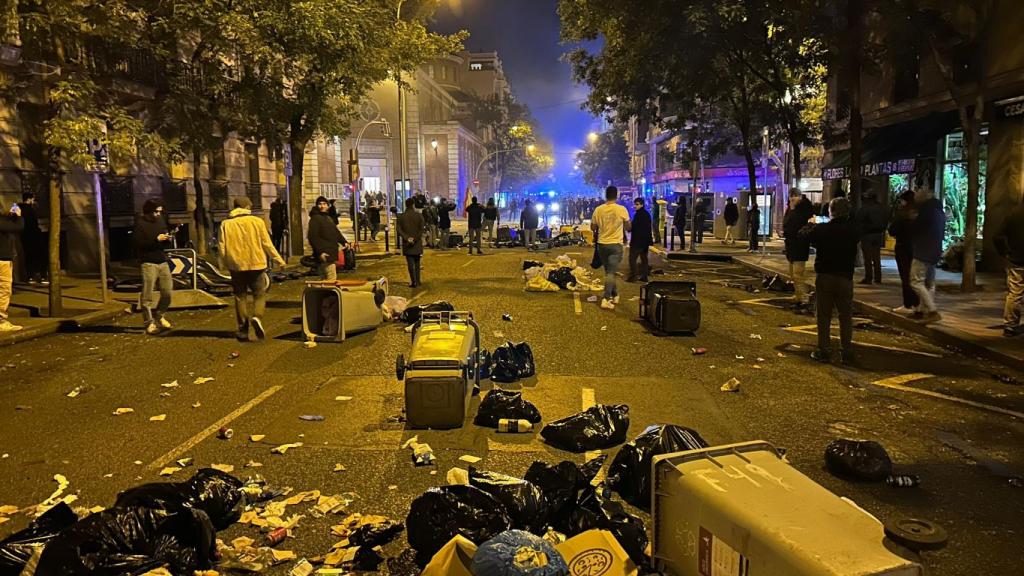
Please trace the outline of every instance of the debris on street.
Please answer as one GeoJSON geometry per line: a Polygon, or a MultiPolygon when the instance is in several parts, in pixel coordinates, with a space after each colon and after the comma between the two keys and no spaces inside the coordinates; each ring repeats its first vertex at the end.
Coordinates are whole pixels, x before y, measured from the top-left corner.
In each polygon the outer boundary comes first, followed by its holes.
{"type": "Polygon", "coordinates": [[[416,466],[425,466],[434,464],[436,459],[432,450],[428,444],[418,442],[418,436],[414,436],[406,441],[402,446],[403,449],[410,449],[412,452],[412,460],[416,466]]]}
{"type": "Polygon", "coordinates": [[[179,386],[179,385],[177,380],[173,380],[173,381],[161,384],[161,387],[166,388],[175,388],[179,386]]]}
{"type": "Polygon", "coordinates": [[[892,474],[893,468],[892,462],[884,447],[877,442],[868,440],[836,439],[829,443],[825,451],[825,462],[828,469],[834,475],[845,478],[873,482],[882,482],[892,474]]]}
{"type": "Polygon", "coordinates": [[[198,377],[192,382],[195,384],[202,384],[213,381],[216,379],[212,377],[198,377]]]}
{"type": "Polygon", "coordinates": [[[217,438],[224,440],[229,440],[233,437],[234,433],[233,429],[226,427],[221,427],[218,431],[217,438]]]}
{"type": "Polygon", "coordinates": [[[652,461],[655,456],[676,452],[705,448],[710,446],[697,431],[683,426],[671,425],[650,425],[638,436],[621,448],[609,466],[607,483],[609,488],[620,495],[625,501],[642,509],[647,509],[651,506],[652,470],[652,461]]]}
{"type": "Polygon", "coordinates": [[[474,425],[493,428],[497,428],[501,419],[517,420],[521,419],[533,424],[541,422],[541,414],[534,404],[524,399],[521,392],[503,390],[498,387],[488,392],[481,401],[476,415],[473,421],[474,425]]]}
{"type": "Polygon", "coordinates": [[[118,416],[133,413],[135,409],[127,407],[121,407],[116,409],[113,413],[113,415],[118,416]]]}
{"type": "Polygon", "coordinates": [[[266,436],[262,434],[254,434],[249,437],[250,442],[259,442],[263,440],[266,436]]]}
{"type": "Polygon", "coordinates": [[[707,349],[702,347],[692,347],[691,351],[693,355],[703,355],[707,353],[707,349]]]}
{"type": "Polygon", "coordinates": [[[271,453],[278,454],[284,455],[289,449],[298,448],[304,445],[302,444],[304,443],[299,442],[295,443],[282,444],[278,446],[271,449],[271,453]]]}
{"type": "Polygon", "coordinates": [[[721,386],[720,390],[724,392],[738,392],[740,389],[740,385],[741,383],[739,379],[732,377],[725,383],[721,386]]]}
{"type": "Polygon", "coordinates": [[[299,416],[299,419],[305,421],[324,421],[325,417],[321,415],[305,414],[299,416]]]}
{"type": "Polygon", "coordinates": [[[584,411],[547,424],[540,432],[542,438],[550,445],[573,452],[583,452],[610,448],[625,441],[629,425],[629,407],[625,405],[612,405],[598,404],[584,411]]]}
{"type": "Polygon", "coordinates": [[[150,417],[148,420],[151,422],[161,422],[165,420],[166,420],[166,414],[158,414],[160,415],[155,415],[150,417]]]}
{"type": "Polygon", "coordinates": [[[459,460],[465,462],[469,464],[475,464],[483,460],[479,457],[468,455],[464,455],[459,458],[459,460]]]}
{"type": "Polygon", "coordinates": [[[520,379],[532,377],[536,373],[533,353],[529,344],[525,342],[514,343],[506,342],[507,343],[497,347],[491,354],[490,380],[501,383],[513,383],[520,379]]]}

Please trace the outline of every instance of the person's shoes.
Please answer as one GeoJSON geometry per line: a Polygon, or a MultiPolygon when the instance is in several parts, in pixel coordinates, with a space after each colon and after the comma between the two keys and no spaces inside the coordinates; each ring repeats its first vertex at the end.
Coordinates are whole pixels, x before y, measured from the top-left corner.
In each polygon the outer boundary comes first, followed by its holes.
{"type": "Polygon", "coordinates": [[[620,299],[621,298],[617,295],[615,296],[613,296],[610,300],[613,305],[617,305],[619,303],[620,299]]]}
{"type": "Polygon", "coordinates": [[[259,340],[264,340],[266,337],[266,333],[262,323],[261,319],[257,317],[253,317],[251,320],[251,323],[254,333],[259,340]]]}
{"type": "Polygon", "coordinates": [[[37,279],[31,278],[28,280],[28,284],[33,285],[38,283],[37,279]]]}
{"type": "Polygon", "coordinates": [[[840,360],[843,365],[855,367],[859,366],[859,360],[854,352],[846,350],[840,351],[840,360]]]}
{"type": "Polygon", "coordinates": [[[1003,328],[1003,336],[1009,338],[1017,336],[1018,332],[1017,331],[1017,327],[1012,327],[1008,326],[1003,328]]]}
{"type": "Polygon", "coordinates": [[[165,318],[167,317],[160,317],[158,321],[160,327],[164,330],[169,330],[173,327],[171,323],[165,318]]]}
{"type": "Polygon", "coordinates": [[[892,309],[892,312],[898,314],[902,315],[907,316],[914,314],[916,310],[903,306],[892,309]]]}
{"type": "Polygon", "coordinates": [[[161,330],[155,322],[147,325],[145,332],[149,335],[157,335],[161,330]]]}
{"type": "Polygon", "coordinates": [[[614,310],[615,306],[613,302],[608,299],[602,299],[600,303],[600,307],[603,309],[612,310],[614,310]]]}
{"type": "Polygon", "coordinates": [[[936,311],[933,311],[922,314],[920,321],[923,323],[933,323],[941,321],[942,317],[940,313],[936,311]]]}
{"type": "Polygon", "coordinates": [[[14,332],[22,330],[23,328],[22,326],[14,324],[6,320],[0,322],[0,332],[14,332]]]}
{"type": "Polygon", "coordinates": [[[829,363],[831,360],[830,354],[829,352],[816,349],[811,354],[811,358],[819,362],[825,363],[829,363]]]}
{"type": "Polygon", "coordinates": [[[48,286],[50,285],[50,281],[43,279],[44,280],[40,280],[39,284],[43,286],[48,286]]]}
{"type": "Polygon", "coordinates": [[[869,285],[873,283],[871,279],[869,278],[862,278],[858,283],[862,285],[869,285]]]}
{"type": "Polygon", "coordinates": [[[882,284],[882,282],[883,282],[881,278],[877,278],[874,280],[874,284],[882,284]]]}
{"type": "Polygon", "coordinates": [[[923,311],[919,310],[914,310],[912,314],[911,313],[911,318],[915,319],[916,320],[920,320],[924,318],[925,314],[923,311]]]}

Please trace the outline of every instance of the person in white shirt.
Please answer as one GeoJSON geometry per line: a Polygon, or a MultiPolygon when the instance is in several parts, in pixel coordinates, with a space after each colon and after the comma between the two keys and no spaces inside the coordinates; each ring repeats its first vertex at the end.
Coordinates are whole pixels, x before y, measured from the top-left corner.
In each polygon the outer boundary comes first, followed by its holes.
{"type": "Polygon", "coordinates": [[[616,274],[623,257],[624,232],[631,229],[630,217],[626,208],[617,203],[618,191],[615,186],[607,186],[605,193],[606,202],[595,209],[591,217],[591,227],[594,232],[597,247],[605,272],[604,294],[600,306],[604,309],[613,309],[619,300],[616,279],[616,274]]]}

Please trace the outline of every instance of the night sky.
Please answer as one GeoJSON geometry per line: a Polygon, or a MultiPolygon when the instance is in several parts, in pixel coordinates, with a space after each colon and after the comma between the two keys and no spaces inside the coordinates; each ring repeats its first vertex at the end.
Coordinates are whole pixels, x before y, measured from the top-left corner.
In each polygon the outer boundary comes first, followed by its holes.
{"type": "Polygon", "coordinates": [[[571,170],[574,152],[585,145],[587,132],[599,128],[599,120],[578,108],[588,92],[587,86],[574,85],[569,65],[561,61],[560,56],[570,48],[559,43],[559,21],[556,9],[558,0],[444,0],[430,28],[447,34],[464,28],[471,33],[465,47],[472,51],[497,51],[513,92],[519,100],[527,104],[539,123],[543,137],[553,142],[555,149],[555,173],[560,176],[571,170]]]}

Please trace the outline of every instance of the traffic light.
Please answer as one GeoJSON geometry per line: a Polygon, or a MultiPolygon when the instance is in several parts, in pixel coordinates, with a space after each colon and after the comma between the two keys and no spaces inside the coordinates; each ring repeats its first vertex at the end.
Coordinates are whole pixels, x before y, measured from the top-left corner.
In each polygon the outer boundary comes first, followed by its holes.
{"type": "Polygon", "coordinates": [[[353,148],[350,151],[348,163],[348,179],[350,183],[357,184],[360,177],[358,158],[358,154],[357,150],[353,148]]]}

